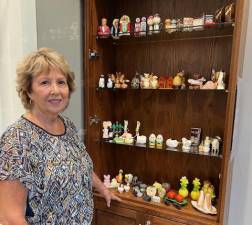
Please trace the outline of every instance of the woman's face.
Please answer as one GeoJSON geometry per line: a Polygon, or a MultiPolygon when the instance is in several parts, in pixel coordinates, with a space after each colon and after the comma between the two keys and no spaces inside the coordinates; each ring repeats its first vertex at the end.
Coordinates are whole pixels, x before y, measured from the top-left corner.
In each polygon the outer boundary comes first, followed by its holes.
{"type": "Polygon", "coordinates": [[[32,78],[32,83],[30,96],[32,101],[32,106],[31,111],[34,112],[41,113],[48,116],[56,116],[65,109],[68,104],[69,100],[69,89],[66,78],[60,71],[55,69],[51,69],[48,74],[44,72],[32,78]]]}

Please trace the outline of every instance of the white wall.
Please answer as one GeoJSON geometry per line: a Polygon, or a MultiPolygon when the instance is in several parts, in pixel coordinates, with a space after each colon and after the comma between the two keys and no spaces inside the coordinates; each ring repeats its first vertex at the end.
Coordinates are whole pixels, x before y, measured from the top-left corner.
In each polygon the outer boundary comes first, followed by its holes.
{"type": "Polygon", "coordinates": [[[64,114],[72,119],[75,123],[80,132],[82,132],[84,117],[82,87],[83,89],[83,75],[82,70],[83,66],[82,53],[83,55],[82,46],[82,41],[81,24],[82,18],[81,11],[81,0],[36,0],[37,29],[38,35],[38,47],[47,47],[55,49],[66,57],[71,67],[75,74],[76,78],[77,90],[73,94],[71,98],[70,104],[64,114]]]}
{"type": "Polygon", "coordinates": [[[16,91],[16,85],[15,81],[16,75],[16,64],[23,56],[37,48],[36,16],[35,5],[35,0],[1,0],[0,3],[0,136],[10,123],[12,123],[24,113],[24,110],[16,91]]]}
{"type": "Polygon", "coordinates": [[[236,110],[235,124],[233,142],[233,146],[230,163],[231,171],[231,190],[229,212],[228,220],[226,224],[231,225],[251,225],[252,223],[252,169],[252,109],[252,41],[252,4],[248,4],[248,8],[249,12],[248,16],[247,31],[244,60],[242,75],[239,79],[238,82],[237,105],[236,110]]]}

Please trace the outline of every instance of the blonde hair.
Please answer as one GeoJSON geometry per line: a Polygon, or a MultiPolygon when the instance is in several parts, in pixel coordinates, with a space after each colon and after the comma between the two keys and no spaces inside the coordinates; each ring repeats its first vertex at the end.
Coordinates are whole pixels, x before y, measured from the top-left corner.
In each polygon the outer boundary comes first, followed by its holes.
{"type": "Polygon", "coordinates": [[[31,109],[31,101],[29,95],[31,92],[32,82],[32,78],[37,75],[41,74],[43,72],[48,72],[52,69],[57,69],[65,75],[69,89],[69,96],[75,89],[75,84],[74,80],[75,78],[74,74],[71,70],[64,56],[52,49],[46,48],[41,48],[29,54],[17,65],[16,71],[17,77],[16,81],[17,85],[17,91],[23,105],[25,109],[31,109]]]}

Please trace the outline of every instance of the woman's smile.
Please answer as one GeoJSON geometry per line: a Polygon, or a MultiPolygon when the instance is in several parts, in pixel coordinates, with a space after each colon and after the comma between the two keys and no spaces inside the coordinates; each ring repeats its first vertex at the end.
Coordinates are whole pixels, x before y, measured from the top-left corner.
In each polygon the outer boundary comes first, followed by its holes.
{"type": "Polygon", "coordinates": [[[52,68],[49,72],[39,74],[33,77],[32,84],[32,90],[30,94],[30,97],[32,101],[32,106],[31,111],[44,114],[46,116],[56,116],[65,109],[68,104],[69,100],[69,89],[65,75],[60,71],[56,69],[52,68]]]}

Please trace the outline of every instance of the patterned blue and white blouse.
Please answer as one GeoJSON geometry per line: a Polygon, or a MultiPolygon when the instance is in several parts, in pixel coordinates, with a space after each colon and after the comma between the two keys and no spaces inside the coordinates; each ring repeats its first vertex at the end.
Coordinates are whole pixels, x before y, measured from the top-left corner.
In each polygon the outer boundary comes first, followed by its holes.
{"type": "Polygon", "coordinates": [[[28,190],[28,200],[30,207],[34,213],[34,217],[27,217],[28,224],[33,225],[87,225],[91,224],[93,212],[92,179],[93,165],[92,161],[85,149],[84,145],[80,140],[78,136],[76,127],[68,118],[61,116],[65,126],[65,132],[61,135],[53,135],[26,119],[22,117],[15,123],[8,128],[6,132],[2,135],[0,145],[0,180],[19,180],[28,190]]]}

